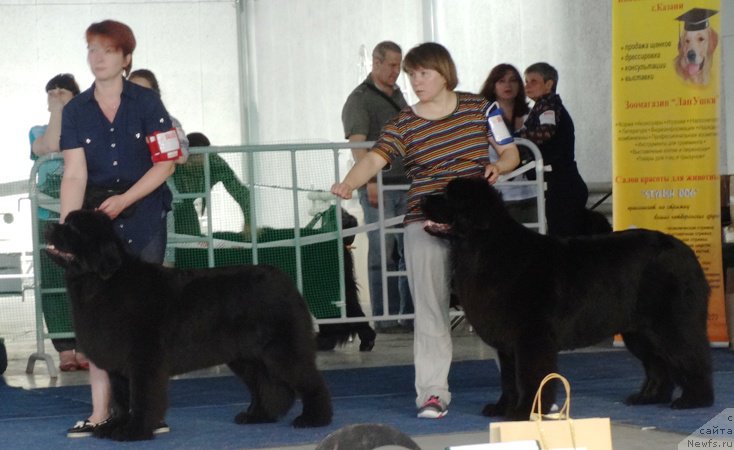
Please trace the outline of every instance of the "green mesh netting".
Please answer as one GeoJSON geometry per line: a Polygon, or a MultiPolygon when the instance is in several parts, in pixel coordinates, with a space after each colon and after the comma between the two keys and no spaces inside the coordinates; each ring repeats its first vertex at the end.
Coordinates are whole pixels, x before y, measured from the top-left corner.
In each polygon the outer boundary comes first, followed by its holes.
{"type": "MultiPolygon", "coordinates": [[[[51,260],[45,252],[41,250],[40,255],[40,261],[41,265],[40,272],[42,310],[50,338],[54,338],[57,333],[68,333],[73,331],[70,306],[68,298],[65,292],[58,291],[65,288],[65,283],[63,270],[51,260]]],[[[57,220],[52,219],[48,220],[40,220],[39,225],[39,241],[41,248],[46,244],[43,236],[47,223],[57,222],[57,220]]]]}
{"type": "MultiPolygon", "coordinates": [[[[176,167],[176,172],[167,183],[175,195],[169,222],[169,240],[165,263],[180,268],[210,268],[208,244],[213,238],[213,267],[253,263],[253,248],[243,248],[243,242],[256,247],[258,264],[269,264],[280,268],[298,282],[297,250],[292,242],[270,248],[260,248],[262,244],[295,240],[295,227],[286,227],[295,221],[294,217],[305,217],[312,222],[300,229],[300,238],[324,235],[323,241],[301,244],[300,249],[301,291],[313,315],[317,318],[340,318],[340,269],[339,247],[342,241],[333,234],[337,229],[336,210],[333,205],[317,215],[297,210],[312,207],[307,190],[295,188],[293,165],[298,165],[299,185],[318,186],[322,191],[328,189],[333,171],[333,151],[307,151],[294,157],[287,152],[272,152],[249,155],[234,153],[224,154],[210,153],[192,154],[187,163],[176,167]],[[254,163],[258,173],[254,184],[243,183],[232,167],[238,168],[238,174],[247,173],[248,163],[254,163]],[[252,217],[258,209],[265,225],[258,225],[254,243],[249,226],[252,217]],[[201,224],[208,208],[215,223],[201,224]],[[274,165],[282,169],[275,171],[266,168],[274,165]],[[207,166],[209,170],[208,184],[205,174],[207,166]],[[254,196],[248,190],[255,185],[254,196]],[[210,238],[206,230],[214,230],[210,238]],[[211,195],[207,204],[208,190],[211,195]]],[[[39,273],[41,303],[50,339],[73,331],[69,302],[64,291],[63,271],[41,250],[39,273]]],[[[45,244],[43,234],[47,223],[57,221],[59,215],[39,207],[39,232],[33,243],[41,249],[45,244]]],[[[39,190],[52,198],[58,198],[58,179],[47,176],[46,182],[39,184],[39,190]]]]}
{"type": "MultiPolygon", "coordinates": [[[[302,293],[313,315],[318,318],[340,317],[340,310],[333,304],[340,299],[338,246],[341,240],[333,239],[328,241],[301,246],[301,265],[303,285],[302,293]]],[[[258,264],[266,264],[278,267],[290,275],[295,282],[297,278],[296,247],[292,246],[257,249],[258,264]]],[[[214,267],[253,263],[253,250],[244,248],[214,248],[214,267]]],[[[178,248],[175,253],[176,268],[199,268],[208,266],[208,249],[196,249],[178,248]]],[[[265,229],[260,233],[258,243],[264,243],[293,239],[295,234],[293,229],[265,229]]],[[[213,234],[215,239],[233,242],[247,242],[242,233],[221,232],[213,234]]],[[[302,229],[301,237],[318,235],[330,231],[322,229],[314,230],[302,229]]]]}

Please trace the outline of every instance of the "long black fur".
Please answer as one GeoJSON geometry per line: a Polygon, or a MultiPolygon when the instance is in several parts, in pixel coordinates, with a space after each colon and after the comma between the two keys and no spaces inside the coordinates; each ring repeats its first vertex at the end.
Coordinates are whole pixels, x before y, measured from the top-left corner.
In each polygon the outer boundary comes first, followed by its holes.
{"type": "MultiPolygon", "coordinates": [[[[710,352],[706,329],[709,286],[694,252],[685,244],[671,235],[643,229],[616,232],[611,234],[562,240],[539,234],[515,222],[507,213],[499,193],[482,178],[452,180],[444,194],[427,197],[422,206],[428,220],[425,230],[451,240],[454,271],[454,288],[468,320],[482,339],[497,350],[501,371],[502,394],[499,400],[484,407],[483,415],[527,420],[535,393],[542,378],[549,373],[557,371],[557,352],[595,344],[618,333],[622,334],[626,347],[644,364],[645,378],[640,391],[626,398],[627,405],[669,403],[674,408],[709,407],[714,401],[710,352]],[[681,395],[673,400],[674,387],[681,388],[681,395]]],[[[545,388],[542,404],[547,407],[553,404],[555,390],[545,388]]]]}
{"type": "Polygon", "coordinates": [[[163,420],[167,407],[167,384],[170,376],[225,363],[245,383],[251,394],[251,404],[236,416],[234,421],[241,424],[274,422],[288,412],[298,396],[303,402],[303,412],[292,423],[297,428],[329,425],[332,417],[331,398],[323,378],[316,366],[313,323],[305,302],[288,276],[276,267],[246,265],[210,269],[178,270],[144,262],[127,253],[113,230],[112,222],[105,214],[92,211],[77,211],[69,214],[63,225],[54,224],[47,231],[48,253],[55,262],[64,268],[77,342],[95,364],[109,373],[112,386],[114,415],[111,421],[95,430],[95,436],[125,441],[153,438],[153,428],[163,420]]]}
{"type": "MultiPolygon", "coordinates": [[[[367,321],[359,322],[353,322],[334,324],[320,324],[317,339],[318,350],[333,350],[337,345],[342,346],[357,334],[360,339],[360,351],[371,351],[374,346],[376,334],[367,321]]],[[[343,237],[344,252],[343,250],[345,289],[345,304],[347,317],[365,317],[359,301],[359,291],[354,270],[354,262],[351,247],[355,239],[355,235],[343,237]]],[[[356,227],[358,223],[355,217],[342,209],[342,228],[347,229],[356,227]]]]}

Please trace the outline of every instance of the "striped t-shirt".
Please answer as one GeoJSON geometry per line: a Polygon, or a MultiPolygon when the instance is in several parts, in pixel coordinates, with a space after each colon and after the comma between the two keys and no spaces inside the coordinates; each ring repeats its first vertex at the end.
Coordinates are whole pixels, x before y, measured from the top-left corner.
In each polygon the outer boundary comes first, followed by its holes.
{"type": "Polygon", "coordinates": [[[484,168],[489,162],[489,139],[490,133],[485,114],[489,104],[483,97],[467,93],[457,92],[458,104],[455,110],[448,116],[435,120],[427,120],[416,115],[410,107],[404,109],[384,126],[380,137],[371,150],[384,158],[390,163],[396,158],[402,156],[407,175],[412,180],[408,195],[408,209],[404,223],[420,221],[425,219],[420,206],[421,200],[424,196],[443,191],[448,182],[458,177],[483,176],[484,168]]]}

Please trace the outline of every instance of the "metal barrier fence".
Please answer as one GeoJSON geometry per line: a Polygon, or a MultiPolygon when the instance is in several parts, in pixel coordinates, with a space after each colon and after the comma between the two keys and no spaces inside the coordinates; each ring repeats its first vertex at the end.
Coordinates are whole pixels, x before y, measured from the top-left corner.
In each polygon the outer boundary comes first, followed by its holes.
{"type": "MultiPolygon", "coordinates": [[[[176,175],[168,181],[174,196],[168,239],[167,264],[188,268],[250,263],[266,263],[278,266],[291,275],[306,299],[317,324],[358,322],[366,319],[362,317],[346,317],[342,238],[369,231],[380,230],[384,314],[378,317],[366,311],[367,319],[371,321],[413,319],[413,314],[389,314],[388,278],[406,276],[405,271],[388,271],[384,237],[390,233],[402,233],[402,217],[384,217],[383,198],[385,190],[407,190],[408,185],[384,186],[378,174],[379,222],[342,230],[341,204],[328,193],[330,185],[344,177],[339,157],[354,148],[370,148],[371,142],[345,143],[289,144],[192,148],[190,161],[177,168],[177,172],[192,172],[186,166],[198,161],[190,182],[179,184],[176,175]],[[228,185],[221,172],[231,171],[229,183],[247,193],[248,212],[241,206],[243,217],[248,216],[250,221],[242,221],[227,208],[227,202],[213,194],[213,183],[220,181],[228,185]],[[206,214],[194,224],[177,220],[181,204],[206,214]],[[315,196],[328,199],[326,209],[317,213],[303,209],[315,196]],[[239,170],[232,170],[230,164],[239,163],[239,170]]],[[[62,155],[52,154],[38,159],[32,168],[28,188],[31,205],[33,244],[33,290],[35,295],[36,351],[29,356],[26,372],[32,373],[36,361],[45,361],[51,378],[58,376],[55,364],[45,348],[45,339],[70,338],[74,336],[61,270],[52,263],[42,250],[44,246],[43,231],[45,223],[57,221],[59,208],[58,187],[37,183],[39,171],[45,164],[57,164],[62,155]],[[52,309],[58,317],[66,314],[66,321],[48,317],[44,327],[44,318],[52,309]]],[[[536,177],[534,181],[500,181],[498,185],[534,185],[536,190],[538,218],[544,218],[543,171],[541,153],[531,141],[517,138],[517,143],[530,149],[537,160],[505,176],[505,180],[534,169],[536,177]]],[[[527,224],[545,234],[545,220],[527,224]]],[[[462,311],[452,311],[452,316],[462,315],[462,311]]]]}

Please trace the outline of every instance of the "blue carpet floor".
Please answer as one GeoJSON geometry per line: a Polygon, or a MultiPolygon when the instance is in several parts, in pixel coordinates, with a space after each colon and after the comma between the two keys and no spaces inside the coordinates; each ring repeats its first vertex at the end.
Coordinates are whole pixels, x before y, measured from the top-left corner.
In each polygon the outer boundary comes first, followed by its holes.
{"type": "MultiPolygon", "coordinates": [[[[485,431],[490,420],[480,415],[482,407],[499,396],[499,374],[493,361],[466,361],[453,363],[450,379],[453,398],[449,413],[443,420],[420,420],[415,418],[412,366],[404,366],[324,371],[333,396],[335,416],[331,426],[317,429],[293,429],[289,423],[301,412],[299,403],[283,421],[275,424],[242,426],[234,424],[232,418],[248,404],[248,395],[238,380],[230,376],[172,381],[170,385],[170,406],[167,417],[173,432],[156,437],[154,441],[122,444],[95,439],[67,439],[64,431],[76,421],[90,414],[89,386],[76,386],[27,390],[0,385],[0,449],[50,448],[101,449],[110,448],[203,449],[258,448],[317,443],[332,431],[351,423],[389,423],[409,435],[485,431]]],[[[637,360],[624,350],[589,353],[566,353],[560,357],[560,371],[570,380],[572,387],[572,417],[609,417],[615,422],[689,434],[728,407],[734,406],[734,387],[730,382],[734,368],[734,353],[720,349],[713,351],[717,400],[712,408],[679,411],[663,406],[626,407],[621,401],[642,383],[642,369],[637,360]]]]}

